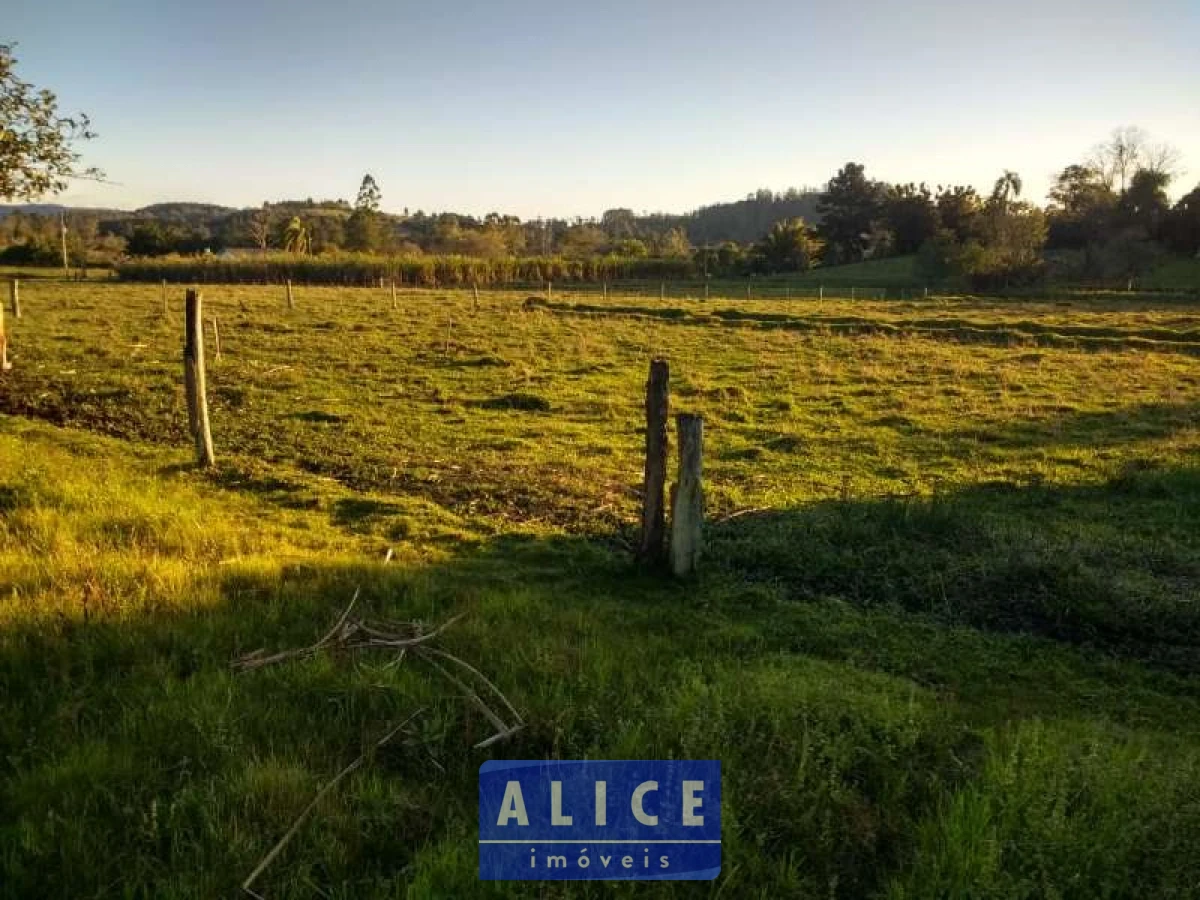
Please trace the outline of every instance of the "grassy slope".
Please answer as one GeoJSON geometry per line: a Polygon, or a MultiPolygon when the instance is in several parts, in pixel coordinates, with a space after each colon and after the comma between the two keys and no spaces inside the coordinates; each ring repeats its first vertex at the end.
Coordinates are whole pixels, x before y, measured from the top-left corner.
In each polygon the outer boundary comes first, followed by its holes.
{"type": "Polygon", "coordinates": [[[1152,289],[1200,291],[1200,259],[1180,257],[1172,257],[1159,264],[1150,275],[1140,281],[1141,286],[1152,289]]]}
{"type": "Polygon", "coordinates": [[[923,282],[916,270],[916,255],[874,260],[838,266],[823,267],[787,279],[801,285],[823,285],[829,288],[856,287],[864,288],[875,287],[889,288],[922,286],[923,282]]]}
{"type": "MultiPolygon", "coordinates": [[[[917,270],[917,256],[912,255],[831,267],[822,267],[797,276],[788,276],[785,280],[793,285],[806,286],[824,285],[827,289],[858,288],[921,288],[926,282],[917,270]]],[[[1168,256],[1145,275],[1136,280],[1137,288],[1143,290],[1186,291],[1193,292],[1200,291],[1200,260],[1176,256],[1168,256]]],[[[1062,284],[1055,287],[1063,288],[1070,285],[1062,284]]]]}
{"type": "MultiPolygon", "coordinates": [[[[0,676],[6,708],[0,725],[0,895],[82,897],[127,891],[157,896],[227,896],[321,785],[390,722],[423,704],[422,747],[394,747],[335,793],[259,885],[270,896],[529,896],[523,886],[475,882],[475,772],[484,757],[721,757],[727,782],[724,896],[1190,896],[1200,835],[1200,616],[1189,601],[1200,584],[1195,360],[1185,352],[1196,320],[1180,310],[1039,307],[821,305],[811,316],[984,323],[1015,333],[1016,350],[936,330],[924,337],[830,334],[744,323],[505,311],[498,296],[475,318],[465,297],[410,294],[394,314],[369,292],[312,292],[291,317],[264,291],[210,291],[210,309],[221,315],[225,357],[213,366],[214,428],[225,462],[211,477],[190,471],[179,441],[176,328],[160,322],[154,289],[62,285],[31,290],[13,337],[18,367],[0,383],[0,404],[123,439],[0,418],[0,676]],[[703,580],[680,587],[630,571],[622,544],[635,508],[638,387],[649,351],[672,355],[677,405],[709,416],[709,477],[716,511],[762,508],[716,525],[703,580]],[[357,585],[369,611],[432,622],[466,611],[448,646],[492,675],[532,723],[527,733],[484,754],[469,750],[488,725],[417,664],[384,670],[382,660],[315,661],[249,675],[230,675],[228,659],[251,648],[303,645],[323,632],[357,585]],[[1119,342],[1106,348],[1038,347],[1030,318],[1050,330],[1090,324],[1119,342]],[[517,392],[547,401],[551,415],[485,403],[517,392]]],[[[637,887],[551,886],[545,896],[633,895],[637,887]]],[[[715,888],[675,883],[656,893],[709,896],[715,888]]],[[[739,306],[764,316],[796,315],[789,307],[739,306]]]]}
{"type": "MultiPolygon", "coordinates": [[[[61,267],[0,265],[0,278],[7,280],[15,277],[22,280],[29,279],[44,279],[57,280],[63,278],[63,271],[61,267]]],[[[88,269],[87,277],[89,281],[110,279],[111,273],[107,266],[93,266],[88,269]]],[[[5,284],[4,291],[9,290],[5,284]]]]}

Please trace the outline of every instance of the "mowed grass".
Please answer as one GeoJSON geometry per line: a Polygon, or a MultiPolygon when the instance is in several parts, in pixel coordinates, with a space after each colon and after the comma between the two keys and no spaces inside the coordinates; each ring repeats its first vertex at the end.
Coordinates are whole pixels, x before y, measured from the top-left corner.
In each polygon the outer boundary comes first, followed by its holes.
{"type": "Polygon", "coordinates": [[[180,387],[181,291],[164,316],[157,287],[42,283],[23,291],[24,318],[8,324],[15,367],[0,383],[0,435],[0,896],[229,897],[325,782],[396,722],[421,707],[416,737],[388,748],[339,786],[255,887],[266,897],[621,896],[646,893],[641,885],[487,884],[476,881],[476,770],[485,758],[721,758],[725,780],[724,872],[715,884],[656,884],[654,895],[752,897],[1191,897],[1200,885],[1200,450],[1198,316],[1184,306],[1093,304],[710,302],[562,296],[526,309],[521,295],[420,292],[348,290],[298,290],[294,312],[276,289],[207,287],[206,312],[220,321],[222,359],[209,358],[216,471],[191,468],[180,387]],[[699,579],[679,584],[630,564],[640,473],[642,387],[650,355],[670,357],[674,409],[705,414],[710,547],[699,579]],[[464,612],[444,646],[489,674],[530,723],[518,736],[480,752],[470,747],[490,733],[486,720],[418,659],[389,668],[389,657],[323,658],[235,676],[228,662],[246,651],[307,645],[327,630],[357,588],[365,613],[434,624],[464,612]]]}

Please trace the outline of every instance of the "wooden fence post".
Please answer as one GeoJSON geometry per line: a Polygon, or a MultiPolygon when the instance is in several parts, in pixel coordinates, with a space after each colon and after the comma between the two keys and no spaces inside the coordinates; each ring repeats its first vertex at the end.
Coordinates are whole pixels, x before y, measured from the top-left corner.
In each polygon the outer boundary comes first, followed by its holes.
{"type": "Polygon", "coordinates": [[[473,281],[473,311],[477,312],[479,308],[479,292],[478,281],[473,281]]]}
{"type": "Polygon", "coordinates": [[[4,310],[2,305],[0,305],[0,371],[7,371],[11,369],[12,365],[8,359],[7,352],[7,334],[4,321],[4,310]]]}
{"type": "Polygon", "coordinates": [[[21,319],[20,292],[20,287],[18,278],[13,278],[10,284],[10,291],[11,309],[13,317],[16,319],[21,319]]]}
{"type": "Polygon", "coordinates": [[[669,407],[669,363],[663,359],[653,359],[650,363],[645,402],[646,420],[645,456],[641,535],[638,556],[644,563],[659,563],[664,557],[665,525],[665,511],[664,492],[666,482],[668,443],[667,431],[669,407]]]}
{"type": "Polygon", "coordinates": [[[665,282],[660,282],[660,301],[665,301],[665,282]]]}
{"type": "Polygon", "coordinates": [[[294,300],[292,282],[289,278],[286,282],[286,294],[287,308],[290,310],[294,309],[294,300]]]}
{"type": "Polygon", "coordinates": [[[818,292],[819,299],[823,300],[824,296],[824,294],[823,285],[819,287],[819,294],[818,292]]]}
{"type": "Polygon", "coordinates": [[[164,316],[167,316],[169,311],[167,296],[167,283],[165,279],[162,279],[160,285],[160,297],[162,305],[162,311],[164,316]]]}
{"type": "Polygon", "coordinates": [[[390,284],[392,309],[394,310],[398,308],[397,292],[395,279],[393,279],[390,284]]]}
{"type": "Polygon", "coordinates": [[[547,302],[552,302],[552,283],[548,280],[546,284],[546,298],[547,302]]]}
{"type": "Polygon", "coordinates": [[[221,356],[221,347],[218,322],[217,318],[214,316],[211,321],[214,343],[214,360],[220,360],[221,356]]]}
{"type": "Polygon", "coordinates": [[[185,307],[185,328],[184,369],[189,422],[189,427],[194,440],[198,464],[202,467],[209,467],[215,462],[208,417],[203,340],[202,309],[202,297],[195,289],[189,289],[186,294],[185,307]]]}
{"type": "Polygon", "coordinates": [[[670,555],[672,570],[676,576],[686,576],[695,572],[702,550],[704,517],[702,479],[703,418],[695,414],[680,414],[675,418],[679,445],[679,469],[677,481],[672,491],[673,506],[670,555]]]}
{"type": "Polygon", "coordinates": [[[608,284],[606,280],[602,282],[603,300],[607,301],[608,297],[608,284]]]}

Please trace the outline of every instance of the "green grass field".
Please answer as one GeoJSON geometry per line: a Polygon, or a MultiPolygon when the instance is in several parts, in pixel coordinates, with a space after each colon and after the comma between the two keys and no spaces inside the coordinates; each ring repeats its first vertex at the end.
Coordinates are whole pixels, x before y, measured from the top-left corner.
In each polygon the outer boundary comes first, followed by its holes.
{"type": "Polygon", "coordinates": [[[1172,257],[1159,264],[1143,282],[1144,287],[1161,290],[1179,290],[1200,291],[1200,259],[1194,258],[1172,257]]]}
{"type": "Polygon", "coordinates": [[[916,302],[658,300],[558,293],[550,304],[501,293],[403,292],[394,311],[386,290],[301,289],[290,312],[279,289],[206,287],[206,316],[219,319],[221,359],[207,346],[216,469],[196,471],[187,440],[181,372],[182,290],[164,315],[157,286],[40,282],[22,287],[23,318],[7,320],[13,366],[0,385],[0,897],[229,897],[326,782],[396,722],[421,708],[413,730],[337,786],[253,887],[265,897],[682,897],[993,898],[1197,897],[1200,881],[1200,310],[1179,302],[935,300],[916,302]],[[481,883],[476,880],[476,770],[486,758],[720,758],[724,775],[724,870],[716,883],[637,885],[481,883]],[[680,584],[631,564],[641,471],[643,381],[652,355],[670,358],[673,409],[705,415],[708,549],[699,578],[680,584]],[[234,674],[239,654],[309,645],[333,624],[356,590],[365,614],[435,624],[461,613],[442,645],[492,678],[529,724],[508,741],[474,751],[492,726],[421,659],[341,655],[234,674]]]}
{"type": "MultiPolygon", "coordinates": [[[[43,280],[66,280],[61,267],[0,265],[0,278],[7,280],[15,277],[22,280],[30,279],[43,280]]],[[[92,266],[87,269],[87,280],[108,280],[111,276],[111,271],[105,266],[92,266]]],[[[83,276],[82,270],[75,270],[72,274],[72,281],[83,276]]]]}

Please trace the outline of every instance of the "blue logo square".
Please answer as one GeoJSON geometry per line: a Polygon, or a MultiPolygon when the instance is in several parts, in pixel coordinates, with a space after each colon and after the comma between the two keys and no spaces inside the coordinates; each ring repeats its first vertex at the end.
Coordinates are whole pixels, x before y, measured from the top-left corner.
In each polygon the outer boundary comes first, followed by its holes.
{"type": "Polygon", "coordinates": [[[709,880],[716,879],[721,867],[720,762],[713,760],[512,760],[484,762],[479,771],[479,877],[483,880],[709,880]]]}

